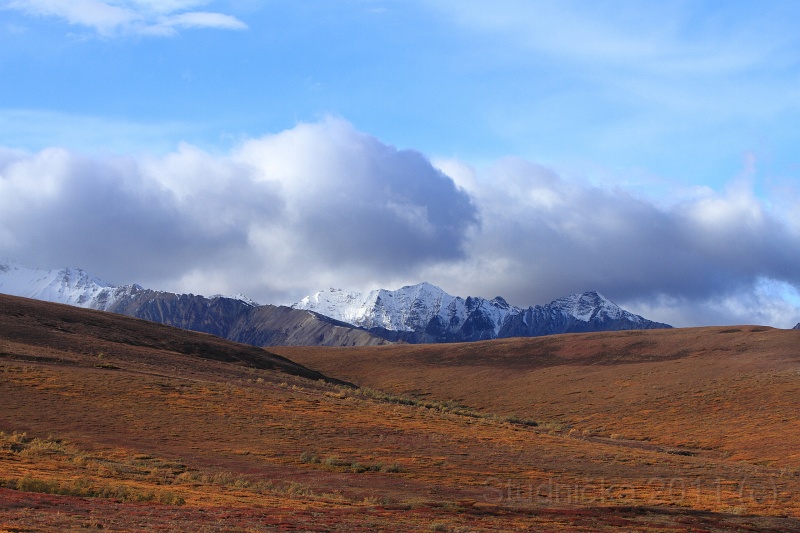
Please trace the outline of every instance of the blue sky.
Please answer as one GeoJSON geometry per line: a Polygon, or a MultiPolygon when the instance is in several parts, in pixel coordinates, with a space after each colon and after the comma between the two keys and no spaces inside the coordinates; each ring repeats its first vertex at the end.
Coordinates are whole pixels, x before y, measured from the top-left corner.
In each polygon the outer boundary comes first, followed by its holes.
{"type": "Polygon", "coordinates": [[[800,119],[800,4],[793,1],[735,2],[589,2],[382,0],[303,1],[0,0],[0,195],[0,255],[41,267],[80,266],[115,283],[139,283],[195,292],[245,292],[262,302],[289,303],[330,285],[357,290],[429,280],[458,295],[504,296],[517,305],[544,303],[570,292],[598,290],[634,311],[678,325],[751,322],[787,327],[800,321],[800,119]],[[81,243],[87,238],[109,243],[103,251],[81,243]]]}

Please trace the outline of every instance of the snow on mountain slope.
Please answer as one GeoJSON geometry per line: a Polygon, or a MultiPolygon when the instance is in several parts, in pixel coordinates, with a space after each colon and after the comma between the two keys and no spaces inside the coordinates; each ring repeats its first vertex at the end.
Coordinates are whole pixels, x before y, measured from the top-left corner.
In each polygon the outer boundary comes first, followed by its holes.
{"type": "Polygon", "coordinates": [[[623,319],[638,322],[645,320],[644,318],[624,310],[599,293],[593,291],[580,294],[575,294],[555,300],[550,305],[563,310],[572,317],[582,321],[588,322],[594,319],[607,320],[605,321],[623,319]]]}
{"type": "MultiPolygon", "coordinates": [[[[367,328],[379,327],[393,331],[413,331],[425,326],[437,317],[449,324],[462,324],[469,314],[478,310],[482,311],[498,330],[508,317],[519,314],[522,310],[512,306],[499,297],[492,300],[473,297],[464,298],[451,296],[440,288],[428,283],[423,283],[416,285],[406,286],[394,291],[382,289],[363,293],[346,292],[340,289],[331,289],[315,293],[292,305],[292,308],[310,310],[341,321],[367,328]]],[[[581,295],[573,295],[562,299],[564,308],[571,308],[576,313],[590,314],[589,307],[580,301],[581,295]]]]}
{"type": "Polygon", "coordinates": [[[426,282],[392,291],[383,289],[361,294],[334,289],[315,293],[292,306],[297,309],[310,310],[338,320],[371,330],[378,329],[401,333],[414,332],[416,336],[401,335],[397,337],[412,342],[432,342],[485,339],[509,336],[521,336],[607,329],[633,329],[669,326],[655,323],[624,310],[597,292],[568,295],[544,306],[534,306],[524,309],[512,306],[500,297],[489,300],[477,297],[457,298],[426,282]]]}
{"type": "Polygon", "coordinates": [[[260,305],[242,294],[231,297],[216,295],[208,298],[200,295],[176,293],[146,289],[136,284],[115,287],[78,269],[46,270],[28,268],[20,265],[0,262],[0,293],[89,308],[147,320],[175,327],[212,334],[234,341],[261,346],[296,344],[301,345],[348,346],[386,344],[387,340],[310,312],[268,305],[260,305]]]}
{"type": "Polygon", "coordinates": [[[375,290],[363,294],[343,291],[339,289],[329,289],[304,298],[291,307],[313,311],[326,316],[367,329],[380,328],[392,331],[418,331],[427,327],[433,322],[437,322],[455,327],[462,325],[479,307],[492,323],[492,328],[497,333],[509,315],[518,313],[519,309],[509,306],[501,297],[493,300],[454,297],[436,286],[426,282],[392,291],[383,289],[375,290]]]}
{"type": "Polygon", "coordinates": [[[0,292],[11,295],[18,296],[88,308],[103,309],[112,304],[116,297],[118,292],[115,287],[97,278],[90,275],[81,269],[66,268],[59,270],[51,270],[33,269],[14,264],[0,264],[0,292]]]}
{"type": "MultiPolygon", "coordinates": [[[[627,312],[597,292],[570,295],[543,306],[539,305],[523,309],[509,305],[503,298],[456,297],[429,283],[421,283],[394,290],[378,289],[363,294],[334,289],[319,292],[293,305],[295,310],[311,311],[343,323],[366,329],[384,340],[416,343],[463,342],[509,337],[546,335],[561,333],[670,327],[627,312]]],[[[248,323],[249,317],[270,306],[262,306],[242,295],[232,297],[214,296],[210,298],[144,289],[140,285],[113,286],[79,269],[44,270],[27,268],[16,264],[0,264],[0,293],[113,312],[218,335],[236,340],[246,337],[261,326],[248,323]]]]}
{"type": "MultiPolygon", "coordinates": [[[[12,263],[0,263],[0,293],[87,308],[108,311],[122,300],[144,289],[138,285],[114,286],[78,268],[70,268],[46,270],[31,268],[12,263]]],[[[244,295],[238,294],[230,299],[238,300],[254,307],[258,304],[244,295]]]]}

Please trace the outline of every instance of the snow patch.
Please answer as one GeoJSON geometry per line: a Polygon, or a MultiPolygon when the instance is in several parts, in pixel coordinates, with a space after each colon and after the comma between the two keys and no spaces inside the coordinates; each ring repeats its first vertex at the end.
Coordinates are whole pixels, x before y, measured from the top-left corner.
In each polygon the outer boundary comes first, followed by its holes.
{"type": "Polygon", "coordinates": [[[99,309],[105,309],[116,301],[114,286],[100,279],[90,275],[81,269],[67,268],[56,270],[31,269],[18,264],[8,263],[0,266],[0,293],[71,305],[81,307],[99,309]]]}

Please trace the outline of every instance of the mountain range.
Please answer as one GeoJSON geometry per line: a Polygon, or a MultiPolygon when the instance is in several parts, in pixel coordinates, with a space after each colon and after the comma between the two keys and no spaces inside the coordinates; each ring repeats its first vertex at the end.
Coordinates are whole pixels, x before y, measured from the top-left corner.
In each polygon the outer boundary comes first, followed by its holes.
{"type": "Polygon", "coordinates": [[[112,286],[80,269],[45,270],[28,268],[18,265],[0,263],[0,293],[116,313],[184,329],[211,334],[238,342],[259,346],[294,345],[353,346],[384,344],[388,342],[363,330],[309,311],[297,310],[285,306],[259,305],[241,294],[233,297],[217,296],[208,297],[191,294],[180,294],[143,288],[139,285],[112,286]]]}
{"type": "Polygon", "coordinates": [[[294,304],[292,308],[309,310],[360,327],[383,338],[414,343],[465,342],[513,337],[526,337],[565,333],[620,330],[669,328],[669,325],[652,321],[624,310],[602,295],[592,291],[560,298],[548,304],[521,308],[510,305],[500,296],[490,300],[478,297],[456,297],[429,283],[420,283],[393,291],[381,289],[363,293],[355,293],[334,289],[319,292],[294,304]]]}
{"type": "Polygon", "coordinates": [[[290,307],[258,304],[243,295],[210,297],[153,290],[136,285],[113,286],[79,269],[44,270],[0,263],[0,293],[31,298],[121,314],[185,329],[207,333],[239,342],[259,346],[294,345],[348,346],[384,344],[390,342],[424,343],[463,342],[500,338],[537,336],[562,333],[639,329],[670,328],[668,324],[654,322],[624,310],[597,292],[570,295],[547,304],[521,308],[510,305],[502,298],[456,297],[429,283],[420,283],[393,291],[383,289],[362,293],[330,289],[304,298],[290,307]]]}

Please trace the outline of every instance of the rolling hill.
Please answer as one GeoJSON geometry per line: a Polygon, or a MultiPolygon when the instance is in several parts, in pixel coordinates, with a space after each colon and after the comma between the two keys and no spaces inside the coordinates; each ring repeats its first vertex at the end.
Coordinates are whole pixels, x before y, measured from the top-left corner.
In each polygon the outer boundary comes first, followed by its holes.
{"type": "Polygon", "coordinates": [[[800,397],[800,332],[756,326],[737,326],[575,334],[526,339],[512,339],[451,345],[399,346],[339,350],[309,347],[280,347],[276,353],[362,386],[423,398],[453,399],[487,411],[548,421],[579,435],[624,439],[639,443],[680,448],[692,453],[727,457],[778,468],[800,469],[800,418],[795,413],[795,403],[800,397]]]}
{"type": "Polygon", "coordinates": [[[800,527],[799,479],[796,454],[797,333],[749,328],[598,333],[468,344],[361,348],[281,348],[281,355],[214,337],[111,314],[2,295],[0,311],[0,531],[254,531],[267,530],[342,531],[735,531],[750,530],[797,531],[800,527]],[[302,363],[284,358],[292,350],[302,363]]]}
{"type": "Polygon", "coordinates": [[[181,369],[189,371],[200,361],[216,362],[245,368],[274,371],[315,380],[326,380],[325,376],[282,357],[250,345],[234,343],[212,335],[197,333],[118,315],[0,294],[0,328],[1,332],[0,357],[39,362],[74,365],[92,361],[97,368],[109,364],[109,360],[159,368],[181,369]]]}

